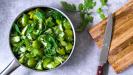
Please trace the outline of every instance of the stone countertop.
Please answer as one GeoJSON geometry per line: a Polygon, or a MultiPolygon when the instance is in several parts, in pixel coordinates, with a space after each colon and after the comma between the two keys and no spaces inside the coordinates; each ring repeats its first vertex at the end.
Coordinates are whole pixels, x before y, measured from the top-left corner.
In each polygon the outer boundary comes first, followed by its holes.
{"type": "MultiPolygon", "coordinates": [[[[87,29],[84,32],[80,33],[76,33],[77,40],[75,49],[72,56],[65,65],[55,70],[47,72],[34,72],[23,67],[20,67],[14,71],[11,75],[96,75],[96,73],[98,62],[99,54],[99,50],[95,43],[92,39],[90,35],[88,34],[87,29]]],[[[13,58],[12,53],[11,55],[10,49],[8,43],[8,36],[11,25],[16,16],[21,12],[27,8],[34,6],[42,5],[47,6],[51,6],[62,10],[60,3],[61,0],[0,0],[0,72],[8,65],[13,58]]],[[[109,0],[109,2],[108,2],[113,13],[115,11],[125,4],[128,0],[109,0]]],[[[119,74],[118,75],[133,75],[133,67],[131,67],[119,74]]],[[[75,20],[75,17],[78,17],[74,14],[65,13],[70,17],[74,25],[75,28],[77,24],[78,25],[77,20],[75,20]]],[[[98,15],[94,13],[95,14],[91,14],[94,16],[94,21],[92,25],[94,25],[99,22],[101,21],[101,20],[98,15]]],[[[117,75],[111,66],[110,66],[108,75],[117,75]]],[[[75,3],[77,4],[82,2],[84,0],[67,0],[68,2],[75,3]]],[[[100,4],[99,0],[95,0],[97,1],[97,6],[93,9],[96,9],[100,4]]],[[[106,11],[105,12],[106,14],[106,11]]]]}

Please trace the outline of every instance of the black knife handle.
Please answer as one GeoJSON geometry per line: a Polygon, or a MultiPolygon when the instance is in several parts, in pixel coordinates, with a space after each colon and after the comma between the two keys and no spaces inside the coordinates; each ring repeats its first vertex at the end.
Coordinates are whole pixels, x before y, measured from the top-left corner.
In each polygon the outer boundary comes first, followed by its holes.
{"type": "Polygon", "coordinates": [[[97,75],[103,75],[103,69],[104,65],[99,65],[97,69],[97,75]]]}

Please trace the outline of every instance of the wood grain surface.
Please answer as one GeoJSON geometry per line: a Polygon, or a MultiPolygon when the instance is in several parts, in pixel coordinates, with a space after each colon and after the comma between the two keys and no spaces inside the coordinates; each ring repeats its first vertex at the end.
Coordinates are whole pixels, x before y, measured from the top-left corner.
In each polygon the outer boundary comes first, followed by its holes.
{"type": "MultiPolygon", "coordinates": [[[[129,2],[113,14],[114,18],[114,25],[112,38],[109,54],[108,60],[109,62],[113,67],[116,72],[119,73],[126,69],[133,64],[133,0],[130,0],[129,2]]],[[[89,29],[89,32],[92,37],[96,42],[96,44],[97,44],[99,48],[101,48],[103,43],[103,37],[107,21],[106,19],[102,21],[93,27],[89,29]]]]}

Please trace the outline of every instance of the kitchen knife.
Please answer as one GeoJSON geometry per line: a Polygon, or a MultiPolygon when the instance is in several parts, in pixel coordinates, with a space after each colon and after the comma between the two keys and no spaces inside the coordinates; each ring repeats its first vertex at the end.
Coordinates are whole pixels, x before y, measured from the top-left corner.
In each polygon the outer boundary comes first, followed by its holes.
{"type": "Polygon", "coordinates": [[[108,54],[110,46],[112,36],[113,24],[113,18],[112,13],[109,12],[109,15],[107,19],[108,19],[107,22],[107,23],[104,36],[103,45],[100,55],[99,64],[97,71],[97,75],[103,75],[104,66],[107,62],[108,58],[108,54]]]}

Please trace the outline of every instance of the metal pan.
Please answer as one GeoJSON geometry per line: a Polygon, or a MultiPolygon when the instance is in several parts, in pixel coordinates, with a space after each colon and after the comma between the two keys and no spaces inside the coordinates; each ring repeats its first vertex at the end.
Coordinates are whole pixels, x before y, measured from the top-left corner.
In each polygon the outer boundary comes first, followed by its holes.
{"type": "Polygon", "coordinates": [[[71,55],[72,55],[75,45],[76,40],[75,31],[72,23],[68,17],[67,16],[68,15],[66,15],[61,11],[58,9],[52,7],[42,6],[34,6],[36,7],[32,7],[25,10],[18,15],[12,24],[13,27],[14,22],[24,13],[33,9],[37,8],[41,8],[46,9],[44,8],[48,9],[46,8],[51,9],[52,9],[57,11],[61,13],[64,17],[67,17],[66,18],[70,23],[73,31],[74,41],[72,50],[68,58],[61,64],[57,67],[53,69],[46,70],[42,71],[35,70],[27,67],[20,63],[19,63],[17,59],[12,51],[12,49],[10,43],[10,36],[12,27],[10,30],[9,36],[9,40],[10,50],[14,58],[11,62],[0,74],[1,75],[8,75],[20,66],[24,67],[30,70],[40,72],[50,71],[56,69],[60,67],[67,62],[71,55]]]}

